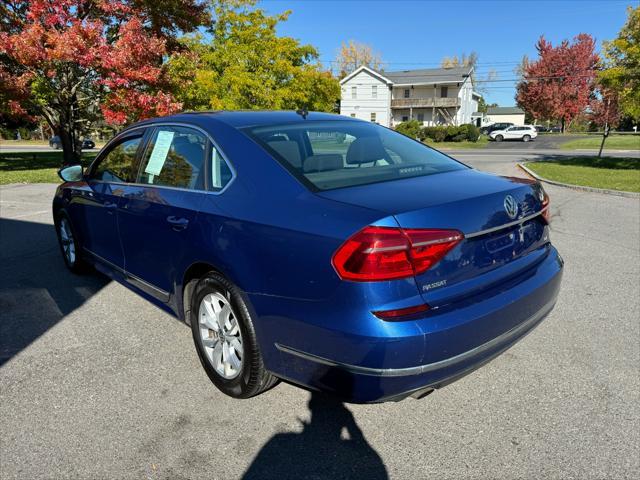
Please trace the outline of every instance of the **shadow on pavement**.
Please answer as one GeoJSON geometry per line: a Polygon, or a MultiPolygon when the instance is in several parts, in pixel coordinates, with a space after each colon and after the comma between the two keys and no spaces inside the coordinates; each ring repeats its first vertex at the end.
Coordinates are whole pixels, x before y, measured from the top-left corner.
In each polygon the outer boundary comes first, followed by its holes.
{"type": "Polygon", "coordinates": [[[109,278],[97,273],[90,273],[83,275],[74,275],[67,270],[60,253],[53,225],[10,219],[0,219],[0,366],[4,364],[94,295],[109,282],[109,278]]]}
{"type": "Polygon", "coordinates": [[[387,479],[388,475],[382,459],[367,441],[352,414],[339,399],[317,392],[313,392],[308,404],[311,414],[310,422],[302,421],[304,427],[302,433],[277,433],[261,449],[244,475],[243,480],[292,478],[303,479],[322,479],[361,478],[370,480],[387,479]]]}

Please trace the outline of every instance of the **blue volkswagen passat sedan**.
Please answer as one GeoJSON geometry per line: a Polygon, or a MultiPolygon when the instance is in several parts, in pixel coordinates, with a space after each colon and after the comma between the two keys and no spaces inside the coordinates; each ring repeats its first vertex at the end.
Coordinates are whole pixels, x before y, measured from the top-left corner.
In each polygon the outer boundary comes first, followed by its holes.
{"type": "Polygon", "coordinates": [[[58,188],[53,203],[53,213],[64,260],[71,271],[82,272],[89,264],[190,325],[198,356],[211,381],[226,394],[240,398],[255,396],[282,379],[305,387],[327,391],[353,402],[374,402],[422,396],[466,374],[498,355],[535,327],[552,310],[560,287],[563,261],[549,241],[549,200],[539,183],[481,173],[433,149],[378,125],[330,114],[298,112],[212,112],[183,114],[141,122],[125,129],[109,142],[86,170],[76,165],[60,171],[65,182],[58,188]]]}

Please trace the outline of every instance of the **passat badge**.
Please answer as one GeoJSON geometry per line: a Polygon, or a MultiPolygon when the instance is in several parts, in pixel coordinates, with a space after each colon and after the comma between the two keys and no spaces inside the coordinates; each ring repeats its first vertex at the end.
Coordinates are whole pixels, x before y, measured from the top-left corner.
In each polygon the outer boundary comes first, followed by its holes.
{"type": "Polygon", "coordinates": [[[506,212],[511,219],[515,219],[518,213],[518,205],[516,201],[511,195],[507,195],[504,200],[504,207],[506,212]]]}

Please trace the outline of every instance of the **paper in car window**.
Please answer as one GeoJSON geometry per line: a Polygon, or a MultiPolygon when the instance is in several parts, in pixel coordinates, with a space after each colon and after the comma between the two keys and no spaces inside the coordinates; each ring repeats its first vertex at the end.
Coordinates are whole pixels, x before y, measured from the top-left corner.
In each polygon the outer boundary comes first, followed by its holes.
{"type": "Polygon", "coordinates": [[[145,169],[145,173],[152,175],[159,175],[165,163],[175,132],[169,131],[159,131],[148,163],[145,169]]]}

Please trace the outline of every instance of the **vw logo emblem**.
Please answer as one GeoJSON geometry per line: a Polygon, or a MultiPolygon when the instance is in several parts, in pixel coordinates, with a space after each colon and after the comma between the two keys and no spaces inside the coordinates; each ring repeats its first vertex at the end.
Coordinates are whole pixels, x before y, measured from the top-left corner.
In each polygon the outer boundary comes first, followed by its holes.
{"type": "Polygon", "coordinates": [[[511,219],[515,219],[518,213],[518,205],[516,201],[511,195],[507,195],[504,200],[504,207],[507,214],[511,219]]]}

